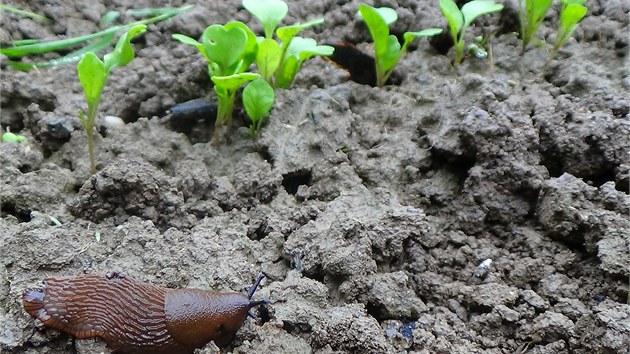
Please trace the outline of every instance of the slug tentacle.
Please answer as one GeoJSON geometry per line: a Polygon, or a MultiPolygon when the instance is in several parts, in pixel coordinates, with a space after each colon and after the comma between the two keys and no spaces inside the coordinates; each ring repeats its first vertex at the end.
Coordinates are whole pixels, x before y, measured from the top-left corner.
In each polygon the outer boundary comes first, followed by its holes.
{"type": "Polygon", "coordinates": [[[40,320],[47,327],[66,332],[80,339],[100,337],[117,353],[190,353],[212,340],[219,346],[224,346],[230,342],[247,317],[249,309],[266,302],[249,300],[261,280],[261,276],[247,294],[214,292],[197,289],[169,289],[131,279],[120,273],[108,273],[105,277],[92,275],[70,278],[49,278],[45,280],[43,289],[26,289],[22,294],[24,308],[31,316],[40,320]]]}

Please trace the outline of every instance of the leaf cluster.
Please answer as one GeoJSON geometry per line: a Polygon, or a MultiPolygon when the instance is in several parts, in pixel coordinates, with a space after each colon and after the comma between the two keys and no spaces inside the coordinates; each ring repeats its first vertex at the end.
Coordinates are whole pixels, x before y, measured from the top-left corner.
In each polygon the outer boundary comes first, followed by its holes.
{"type": "Polygon", "coordinates": [[[208,63],[208,72],[214,84],[214,88],[218,98],[218,111],[215,126],[215,144],[219,141],[219,132],[218,127],[231,123],[234,102],[237,90],[244,84],[260,77],[258,73],[246,72],[255,60],[258,47],[256,36],[245,24],[239,21],[232,21],[224,25],[214,24],[205,29],[199,41],[181,34],[174,34],[173,38],[185,44],[193,46],[197,49],[208,63]]]}
{"type": "Polygon", "coordinates": [[[434,28],[427,29],[417,32],[407,32],[403,34],[404,42],[401,46],[396,36],[389,33],[389,25],[393,23],[397,20],[397,14],[394,9],[386,7],[375,8],[366,4],[360,4],[358,7],[359,13],[366,24],[374,41],[374,45],[377,81],[377,86],[384,86],[390,76],[403,53],[407,51],[408,46],[417,38],[434,36],[442,32],[442,29],[434,28]]]}
{"type": "Polygon", "coordinates": [[[439,0],[439,4],[441,12],[447,20],[449,26],[449,30],[454,43],[455,56],[454,65],[460,64],[464,57],[465,39],[465,34],[467,29],[476,18],[483,15],[497,12],[503,10],[503,5],[496,3],[492,0],[474,0],[467,3],[462,6],[461,10],[453,0],[439,0]]]}
{"type": "Polygon", "coordinates": [[[304,23],[280,27],[277,26],[284,18],[289,10],[287,4],[281,0],[243,0],[242,4],[246,10],[259,20],[263,27],[265,36],[257,38],[259,44],[255,62],[263,78],[274,87],[286,88],[290,86],[303,63],[310,58],[316,56],[330,56],[335,48],[327,45],[318,45],[314,39],[296,36],[303,30],[325,22],[321,18],[308,21],[304,23]],[[280,42],[273,38],[274,32],[280,42]]]}

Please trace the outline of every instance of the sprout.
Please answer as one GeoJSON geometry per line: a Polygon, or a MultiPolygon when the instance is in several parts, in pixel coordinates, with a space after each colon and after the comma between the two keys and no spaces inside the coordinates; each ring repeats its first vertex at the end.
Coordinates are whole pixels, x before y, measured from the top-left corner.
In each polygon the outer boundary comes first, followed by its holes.
{"type": "Polygon", "coordinates": [[[414,39],[419,38],[433,36],[442,32],[442,29],[433,28],[427,29],[417,32],[408,32],[404,33],[404,42],[402,48],[395,35],[389,35],[389,25],[397,20],[397,15],[395,10],[386,7],[376,8],[361,3],[358,7],[359,13],[366,24],[374,41],[376,70],[377,78],[377,86],[383,87],[392,73],[402,54],[405,53],[408,47],[414,39]]]}
{"type": "Polygon", "coordinates": [[[439,0],[440,9],[442,13],[448,21],[450,33],[454,43],[455,55],[454,66],[460,64],[463,59],[464,53],[465,43],[464,39],[467,28],[478,16],[497,12],[503,9],[503,5],[498,4],[491,0],[474,0],[464,4],[460,10],[453,0],[439,0]]]}
{"type": "Polygon", "coordinates": [[[140,35],[146,31],[146,25],[143,24],[134,26],[121,36],[116,46],[112,52],[105,55],[103,62],[92,52],[87,52],[78,63],[77,68],[78,76],[83,89],[88,107],[87,112],[79,111],[79,117],[81,122],[87,133],[89,158],[90,162],[90,170],[92,174],[96,172],[96,168],[94,154],[94,138],[95,122],[101,97],[102,91],[110,71],[117,67],[125,66],[133,60],[135,56],[133,49],[130,42],[134,37],[140,35]]]}

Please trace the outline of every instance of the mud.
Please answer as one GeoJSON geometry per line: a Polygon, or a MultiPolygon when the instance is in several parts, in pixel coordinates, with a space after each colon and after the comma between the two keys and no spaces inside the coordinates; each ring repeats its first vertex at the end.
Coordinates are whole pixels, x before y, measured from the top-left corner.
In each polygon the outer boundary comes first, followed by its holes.
{"type": "MultiPolygon", "coordinates": [[[[532,47],[520,57],[520,42],[511,32],[516,21],[513,5],[485,22],[499,32],[492,42],[495,65],[468,57],[458,69],[427,40],[417,41],[397,67],[402,84],[376,88],[352,82],[343,70],[320,58],[307,61],[290,90],[279,90],[274,108],[258,139],[249,137],[243,112],[237,109],[234,132],[218,147],[210,143],[212,117],[179,123],[170,113],[171,106],[194,99],[214,100],[204,61],[196,51],[170,39],[174,32],[197,37],[206,26],[235,19],[253,23],[237,0],[214,5],[199,2],[192,11],[153,26],[135,44],[138,56],[130,65],[111,73],[100,108],[101,115],[122,118],[122,127],[101,123],[96,144],[98,173],[90,176],[85,134],[76,115],[84,103],[74,65],[23,73],[2,67],[0,124],[28,137],[28,144],[0,143],[0,333],[0,350],[9,353],[70,353],[71,337],[45,328],[21,309],[21,292],[47,276],[93,274],[121,271],[138,279],[170,287],[244,291],[261,270],[269,276],[255,297],[269,300],[223,353],[627,353],[630,348],[630,202],[629,191],[630,149],[628,43],[628,4],[621,1],[588,1],[589,13],[568,43],[543,73],[548,50],[545,46],[532,47]],[[493,263],[483,272],[477,267],[488,258],[493,263]]],[[[158,6],[155,2],[108,1],[100,4],[37,1],[11,4],[56,19],[49,25],[3,13],[0,39],[45,38],[96,32],[100,18],[106,11],[158,6]]],[[[290,3],[287,23],[324,16],[326,23],[306,33],[321,42],[350,41],[368,50],[369,32],[355,17],[357,2],[312,1],[290,3]]],[[[436,2],[401,1],[375,4],[396,7],[399,17],[393,33],[444,25],[436,2]]],[[[77,341],[78,353],[110,352],[99,339],[77,341]]],[[[553,43],[556,9],[542,23],[538,36],[553,43]]],[[[199,353],[216,353],[219,349],[211,343],[199,353]]]]}

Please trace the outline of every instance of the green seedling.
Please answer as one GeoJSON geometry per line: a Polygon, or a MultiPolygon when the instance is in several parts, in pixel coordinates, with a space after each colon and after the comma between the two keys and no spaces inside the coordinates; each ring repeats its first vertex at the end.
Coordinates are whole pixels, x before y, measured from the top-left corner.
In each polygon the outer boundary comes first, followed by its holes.
{"type": "Polygon", "coordinates": [[[274,103],[275,98],[275,94],[274,90],[266,80],[259,78],[248,84],[243,91],[243,104],[248,115],[252,122],[249,129],[250,135],[255,136],[259,133],[262,123],[269,113],[274,103]]]}
{"type": "Polygon", "coordinates": [[[455,56],[454,65],[459,65],[463,59],[464,55],[465,41],[465,34],[468,27],[477,17],[486,14],[494,13],[502,10],[504,5],[498,4],[491,0],[474,0],[464,4],[460,10],[453,0],[439,0],[440,9],[442,13],[447,20],[449,27],[450,33],[454,43],[455,56]]]}
{"type": "Polygon", "coordinates": [[[397,20],[397,15],[394,9],[385,7],[377,8],[361,3],[358,7],[359,13],[369,30],[374,42],[375,59],[377,79],[377,86],[381,87],[384,86],[390,76],[403,53],[407,51],[408,46],[417,38],[428,37],[442,33],[442,29],[434,28],[427,29],[417,32],[407,32],[403,34],[404,41],[402,48],[396,36],[389,34],[389,25],[397,20]]]}
{"type": "Polygon", "coordinates": [[[330,56],[335,48],[325,45],[318,45],[314,39],[296,36],[304,29],[323,23],[323,19],[316,19],[303,23],[277,28],[278,25],[287,14],[288,8],[285,2],[280,0],[243,0],[243,7],[261,22],[265,33],[265,37],[258,37],[259,46],[256,58],[256,64],[263,78],[274,87],[286,88],[290,86],[303,63],[310,58],[316,56],[330,56]],[[273,38],[274,31],[280,43],[273,38]]]}
{"type": "Polygon", "coordinates": [[[561,0],[561,7],[559,25],[556,36],[556,40],[550,54],[547,64],[554,58],[558,51],[569,39],[578,26],[579,22],[583,19],[586,14],[588,9],[583,5],[586,0],[561,0]]]}
{"type": "Polygon", "coordinates": [[[519,0],[519,17],[521,29],[522,51],[524,53],[528,44],[532,41],[539,26],[543,20],[548,10],[552,3],[552,0],[519,0]]]}
{"type": "Polygon", "coordinates": [[[225,125],[231,126],[233,107],[237,90],[244,84],[259,77],[259,74],[245,72],[254,61],[258,50],[257,40],[255,35],[243,22],[233,21],[223,25],[210,25],[202,34],[200,42],[181,34],[174,34],[173,38],[185,44],[193,46],[198,50],[207,61],[209,74],[214,84],[214,89],[218,98],[218,107],[214,133],[215,139],[215,144],[219,144],[220,134],[219,128],[225,125]]]}
{"type": "MultiPolygon", "coordinates": [[[[7,46],[3,43],[0,53],[12,59],[23,58],[28,56],[59,51],[70,52],[57,58],[35,63],[13,60],[6,61],[10,67],[16,70],[28,71],[34,69],[45,68],[70,63],[75,63],[83,57],[85,53],[90,52],[96,53],[111,46],[115,39],[116,33],[127,30],[138,25],[160,22],[193,8],[193,6],[185,6],[178,8],[167,7],[152,9],[132,9],[125,11],[129,15],[149,15],[153,17],[123,25],[113,26],[98,32],[81,36],[52,41],[33,39],[14,41],[7,46]],[[81,45],[80,49],[70,50],[81,45]]],[[[104,16],[102,23],[111,24],[115,19],[111,12],[104,16]]]]}
{"type": "Polygon", "coordinates": [[[3,134],[2,135],[2,142],[12,142],[21,143],[26,141],[27,140],[25,136],[24,136],[7,131],[3,134]]]}
{"type": "Polygon", "coordinates": [[[93,52],[88,52],[82,57],[77,66],[77,70],[79,79],[83,88],[88,108],[86,113],[80,110],[79,115],[80,120],[87,133],[88,147],[90,166],[90,170],[93,175],[96,171],[94,152],[95,122],[103,88],[109,74],[114,68],[124,66],[131,62],[135,56],[133,49],[130,42],[133,38],[140,35],[146,31],[146,25],[140,24],[131,28],[120,37],[113,51],[105,55],[103,61],[98,58],[93,52]]]}

